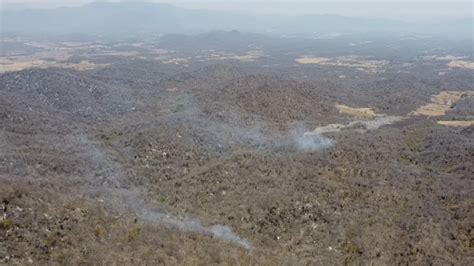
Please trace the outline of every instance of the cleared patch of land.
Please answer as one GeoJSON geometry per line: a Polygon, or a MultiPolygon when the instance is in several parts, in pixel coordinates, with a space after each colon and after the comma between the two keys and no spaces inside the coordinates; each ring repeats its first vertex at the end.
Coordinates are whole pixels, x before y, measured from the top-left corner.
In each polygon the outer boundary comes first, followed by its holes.
{"type": "Polygon", "coordinates": [[[81,71],[88,70],[96,69],[96,68],[108,66],[108,64],[96,64],[87,60],[83,60],[78,63],[68,63],[38,59],[34,59],[30,61],[21,61],[1,60],[0,58],[0,73],[10,72],[23,70],[33,68],[45,68],[54,67],[72,69],[81,71]]]}
{"type": "Polygon", "coordinates": [[[473,69],[474,71],[474,62],[472,62],[461,60],[453,60],[448,63],[448,67],[453,68],[469,69],[473,69]]]}
{"type": "Polygon", "coordinates": [[[167,59],[163,61],[162,62],[162,63],[167,64],[174,64],[178,65],[180,64],[187,65],[185,64],[189,62],[189,59],[185,58],[170,58],[172,59],[167,59]]]}
{"type": "Polygon", "coordinates": [[[336,104],[335,106],[339,111],[340,113],[355,116],[361,118],[372,118],[376,116],[378,116],[372,108],[362,107],[364,108],[357,108],[351,107],[341,104],[336,104]]]}
{"type": "Polygon", "coordinates": [[[466,56],[459,56],[447,55],[443,56],[434,55],[430,56],[423,56],[422,58],[425,60],[447,61],[448,61],[447,66],[452,69],[474,69],[474,62],[466,60],[466,56]]]}
{"type": "Polygon", "coordinates": [[[303,56],[296,59],[296,63],[297,62],[301,64],[315,64],[331,66],[336,66],[354,68],[358,70],[363,71],[369,73],[373,73],[382,72],[384,67],[388,63],[384,60],[374,60],[356,56],[342,56],[334,58],[330,58],[309,56],[303,56]]]}
{"type": "Polygon", "coordinates": [[[467,120],[465,121],[437,121],[438,124],[451,127],[468,127],[474,125],[474,120],[467,120]]]}
{"type": "Polygon", "coordinates": [[[453,105],[463,97],[471,96],[474,95],[474,91],[444,91],[436,95],[433,95],[431,99],[432,102],[426,105],[420,107],[413,113],[414,115],[435,116],[441,116],[445,115],[447,111],[451,109],[453,105]]]}
{"type": "Polygon", "coordinates": [[[327,64],[327,63],[332,61],[333,60],[329,58],[319,57],[315,57],[306,56],[296,59],[297,62],[301,64],[327,64]]]}
{"type": "Polygon", "coordinates": [[[423,56],[422,58],[425,60],[431,60],[444,61],[459,60],[467,58],[464,56],[444,55],[445,56],[435,55],[431,55],[429,56],[423,56]]]}
{"type": "Polygon", "coordinates": [[[250,50],[243,53],[237,53],[225,51],[220,51],[212,50],[212,49],[208,51],[203,51],[201,54],[197,55],[192,58],[204,62],[204,61],[223,60],[237,60],[243,62],[254,62],[260,58],[264,56],[264,55],[263,51],[259,50],[250,50]]]}
{"type": "Polygon", "coordinates": [[[367,131],[375,130],[379,128],[384,125],[388,125],[405,119],[405,117],[397,116],[378,116],[371,120],[355,120],[350,122],[346,124],[340,124],[338,123],[326,125],[327,126],[318,127],[314,130],[310,132],[307,132],[303,135],[318,135],[327,133],[338,132],[345,130],[354,130],[363,133],[367,131]]]}

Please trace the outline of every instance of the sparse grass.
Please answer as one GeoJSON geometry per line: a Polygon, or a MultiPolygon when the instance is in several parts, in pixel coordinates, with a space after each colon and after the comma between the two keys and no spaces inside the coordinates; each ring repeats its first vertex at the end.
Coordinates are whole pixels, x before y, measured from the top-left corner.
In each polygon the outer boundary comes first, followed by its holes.
{"type": "Polygon", "coordinates": [[[334,106],[338,109],[340,113],[345,114],[346,114],[361,118],[370,119],[374,118],[377,115],[373,109],[365,107],[366,108],[357,108],[351,107],[341,104],[337,104],[334,106]]]}
{"type": "Polygon", "coordinates": [[[434,116],[443,116],[451,109],[454,104],[464,97],[474,95],[474,91],[443,91],[436,95],[432,95],[431,101],[432,102],[418,108],[414,113],[415,115],[434,116]]]}
{"type": "Polygon", "coordinates": [[[412,163],[413,162],[413,158],[411,158],[411,156],[406,155],[408,154],[401,154],[399,158],[399,160],[400,162],[406,164],[404,165],[408,165],[412,163]]]}
{"type": "Polygon", "coordinates": [[[44,245],[46,246],[47,250],[48,257],[53,255],[52,248],[57,245],[57,240],[54,235],[55,234],[49,233],[44,241],[44,245]]]}
{"type": "Polygon", "coordinates": [[[94,234],[96,237],[100,237],[104,234],[104,230],[100,225],[96,225],[95,229],[94,230],[94,234]]]}
{"type": "Polygon", "coordinates": [[[13,226],[13,221],[10,219],[5,219],[1,222],[0,226],[1,224],[1,229],[6,230],[10,230],[13,226]]]}
{"type": "Polygon", "coordinates": [[[176,113],[184,110],[185,108],[184,104],[180,103],[177,104],[170,109],[171,112],[176,113]]]}
{"type": "Polygon", "coordinates": [[[134,225],[128,232],[128,241],[131,241],[137,238],[141,233],[141,227],[138,225],[134,225]]]}
{"type": "Polygon", "coordinates": [[[115,141],[119,138],[123,136],[123,133],[118,131],[113,131],[110,133],[106,133],[104,132],[99,134],[99,138],[107,145],[112,145],[114,141],[115,141]]]}
{"type": "Polygon", "coordinates": [[[383,70],[383,68],[387,63],[387,61],[381,60],[370,60],[358,57],[350,56],[341,56],[333,58],[318,57],[310,56],[304,56],[296,59],[296,62],[302,64],[315,64],[333,66],[339,66],[355,68],[369,73],[375,73],[383,70]]]}
{"type": "Polygon", "coordinates": [[[345,259],[345,264],[354,264],[354,261],[357,260],[357,257],[361,256],[364,252],[362,245],[361,246],[362,229],[365,226],[359,222],[354,222],[353,224],[349,225],[345,234],[345,238],[346,238],[341,247],[342,249],[347,255],[345,259]]]}
{"type": "Polygon", "coordinates": [[[409,164],[414,164],[416,161],[415,157],[417,153],[418,153],[422,150],[425,133],[424,131],[410,131],[406,133],[403,145],[404,146],[404,150],[405,151],[400,154],[399,161],[408,165],[409,164]]]}
{"type": "Polygon", "coordinates": [[[18,71],[26,69],[35,68],[43,68],[56,67],[61,68],[72,69],[80,71],[96,69],[96,68],[110,66],[107,64],[96,64],[87,60],[83,60],[77,63],[67,63],[59,61],[62,58],[47,58],[47,60],[33,57],[26,57],[21,58],[17,58],[14,60],[6,59],[2,59],[1,62],[3,63],[2,66],[1,73],[18,71]]]}
{"type": "Polygon", "coordinates": [[[422,146],[423,142],[424,136],[423,132],[417,131],[411,131],[407,133],[405,139],[405,144],[408,150],[412,152],[417,152],[421,151],[422,146]]]}
{"type": "Polygon", "coordinates": [[[448,67],[451,68],[469,69],[474,69],[474,62],[467,61],[461,60],[452,60],[452,61],[448,63],[448,67]]]}
{"type": "Polygon", "coordinates": [[[437,125],[438,124],[451,127],[468,127],[472,125],[474,125],[474,120],[459,120],[457,121],[437,121],[437,125]]]}
{"type": "Polygon", "coordinates": [[[345,245],[345,248],[348,253],[353,254],[361,254],[362,252],[362,248],[360,247],[355,243],[351,242],[347,242],[345,245]]]}

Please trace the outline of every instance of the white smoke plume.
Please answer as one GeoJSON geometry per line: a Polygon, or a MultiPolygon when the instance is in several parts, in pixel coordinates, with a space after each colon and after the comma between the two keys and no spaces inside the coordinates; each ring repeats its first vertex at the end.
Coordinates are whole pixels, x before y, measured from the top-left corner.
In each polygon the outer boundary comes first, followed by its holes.
{"type": "Polygon", "coordinates": [[[247,240],[243,239],[234,233],[232,231],[228,226],[220,225],[215,225],[208,227],[204,226],[201,222],[191,218],[181,219],[176,218],[168,214],[147,210],[143,210],[139,215],[145,221],[153,223],[157,223],[168,224],[182,231],[196,232],[207,235],[211,235],[217,239],[220,239],[240,246],[246,249],[252,249],[251,244],[247,240]]]}
{"type": "Polygon", "coordinates": [[[334,145],[334,141],[328,138],[318,134],[316,135],[309,135],[301,134],[297,136],[295,136],[294,140],[296,148],[300,151],[307,152],[312,152],[325,149],[330,147],[334,145]]]}
{"type": "Polygon", "coordinates": [[[106,194],[110,202],[113,202],[115,208],[121,209],[125,208],[132,213],[145,222],[156,225],[158,224],[169,225],[184,232],[194,232],[211,236],[217,239],[229,242],[249,250],[252,249],[252,245],[246,240],[240,237],[236,234],[227,226],[218,224],[210,226],[206,226],[196,219],[187,217],[185,218],[179,218],[170,214],[163,209],[156,203],[146,201],[144,197],[146,193],[144,190],[137,188],[131,188],[127,189],[113,189],[103,190],[103,194],[106,194]]]}
{"type": "Polygon", "coordinates": [[[303,152],[313,152],[326,149],[334,145],[335,141],[328,138],[320,134],[307,134],[308,130],[302,126],[296,126],[294,130],[290,134],[291,139],[292,143],[297,150],[303,152]]]}

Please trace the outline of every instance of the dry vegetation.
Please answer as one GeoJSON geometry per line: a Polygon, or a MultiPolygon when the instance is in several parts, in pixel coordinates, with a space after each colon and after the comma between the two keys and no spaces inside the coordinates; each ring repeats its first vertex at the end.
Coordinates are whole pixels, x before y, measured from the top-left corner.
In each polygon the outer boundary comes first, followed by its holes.
{"type": "Polygon", "coordinates": [[[434,116],[442,116],[446,114],[446,112],[450,110],[457,101],[464,97],[470,97],[474,95],[474,91],[444,91],[436,95],[433,95],[431,99],[432,102],[423,106],[419,107],[414,113],[415,115],[434,116]]]}
{"type": "Polygon", "coordinates": [[[109,64],[96,64],[86,60],[83,60],[78,63],[70,63],[60,62],[48,60],[40,60],[42,59],[36,60],[34,59],[30,61],[22,60],[0,59],[0,73],[11,72],[23,70],[33,68],[48,68],[53,67],[73,69],[75,70],[82,71],[95,69],[101,67],[105,67],[109,64]]]}
{"type": "Polygon", "coordinates": [[[238,55],[239,54],[227,53],[223,52],[219,53],[214,53],[210,54],[207,58],[207,60],[226,60],[231,59],[238,60],[242,62],[255,62],[255,61],[263,56],[263,52],[258,50],[254,50],[252,51],[247,51],[246,53],[238,55]]]}
{"type": "Polygon", "coordinates": [[[369,73],[376,73],[384,71],[384,66],[388,63],[383,60],[376,60],[366,59],[355,56],[342,56],[334,58],[330,58],[307,56],[302,56],[304,57],[297,58],[296,61],[301,64],[314,64],[331,66],[344,67],[355,68],[355,69],[369,73]]]}
{"type": "Polygon", "coordinates": [[[468,120],[464,121],[460,120],[461,121],[437,121],[438,124],[451,127],[469,127],[473,125],[474,125],[474,120],[468,120]]]}
{"type": "MultiPolygon", "coordinates": [[[[473,78],[468,69],[453,69],[440,76],[447,66],[417,60],[433,47],[432,40],[400,41],[401,47],[411,47],[410,51],[394,50],[374,39],[369,52],[361,45],[343,47],[333,45],[338,39],[312,40],[272,39],[268,42],[234,33],[213,33],[189,42],[179,41],[190,37],[176,37],[170,40],[111,43],[21,41],[10,49],[8,60],[19,63],[25,58],[41,60],[47,52],[53,59],[49,68],[35,67],[0,74],[0,180],[4,186],[0,186],[0,264],[50,264],[283,265],[470,265],[474,241],[472,197],[474,169],[473,78]],[[321,67],[295,65],[295,57],[301,54],[316,54],[323,49],[335,55],[324,59],[307,57],[298,59],[301,64],[317,62],[321,67]],[[216,49],[215,41],[229,38],[236,34],[241,43],[216,49]],[[100,66],[79,70],[74,67],[62,67],[57,64],[79,65],[85,62],[100,66]],[[53,46],[63,54],[54,59],[53,46]],[[357,57],[345,57],[348,47],[357,57]],[[405,72],[407,64],[413,71],[405,72]]],[[[446,50],[452,51],[456,45],[447,45],[446,50]]]]}
{"type": "Polygon", "coordinates": [[[453,68],[467,69],[474,70],[474,62],[472,62],[461,60],[453,60],[448,63],[448,67],[453,68]]]}
{"type": "Polygon", "coordinates": [[[463,56],[459,56],[447,55],[443,56],[434,55],[430,56],[423,56],[422,58],[425,60],[447,61],[448,61],[447,66],[451,69],[462,69],[473,70],[474,68],[474,62],[467,60],[466,61],[467,57],[463,56]]]}
{"type": "Polygon", "coordinates": [[[336,104],[335,107],[338,109],[340,113],[344,114],[348,114],[356,117],[363,118],[373,118],[377,115],[373,109],[371,108],[357,108],[351,107],[344,105],[340,104],[336,104]]]}

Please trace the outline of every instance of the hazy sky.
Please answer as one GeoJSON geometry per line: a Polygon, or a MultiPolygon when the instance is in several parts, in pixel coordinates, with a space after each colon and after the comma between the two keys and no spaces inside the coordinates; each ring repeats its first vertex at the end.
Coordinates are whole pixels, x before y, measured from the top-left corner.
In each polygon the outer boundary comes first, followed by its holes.
{"type": "MultiPolygon", "coordinates": [[[[148,2],[163,2],[173,4],[182,7],[197,9],[203,9],[220,10],[259,15],[264,14],[298,15],[307,14],[335,14],[349,16],[377,18],[391,18],[407,20],[428,19],[447,17],[472,17],[474,12],[472,1],[460,0],[440,0],[436,1],[422,0],[408,1],[410,0],[401,0],[397,1],[389,0],[371,0],[367,1],[355,0],[335,0],[331,1],[325,0],[308,0],[304,1],[280,0],[259,0],[255,1],[247,0],[232,0],[220,1],[198,0],[148,0],[148,2]]],[[[90,2],[94,0],[1,0],[4,4],[16,4],[23,3],[29,6],[42,7],[75,6],[90,2]]]]}

